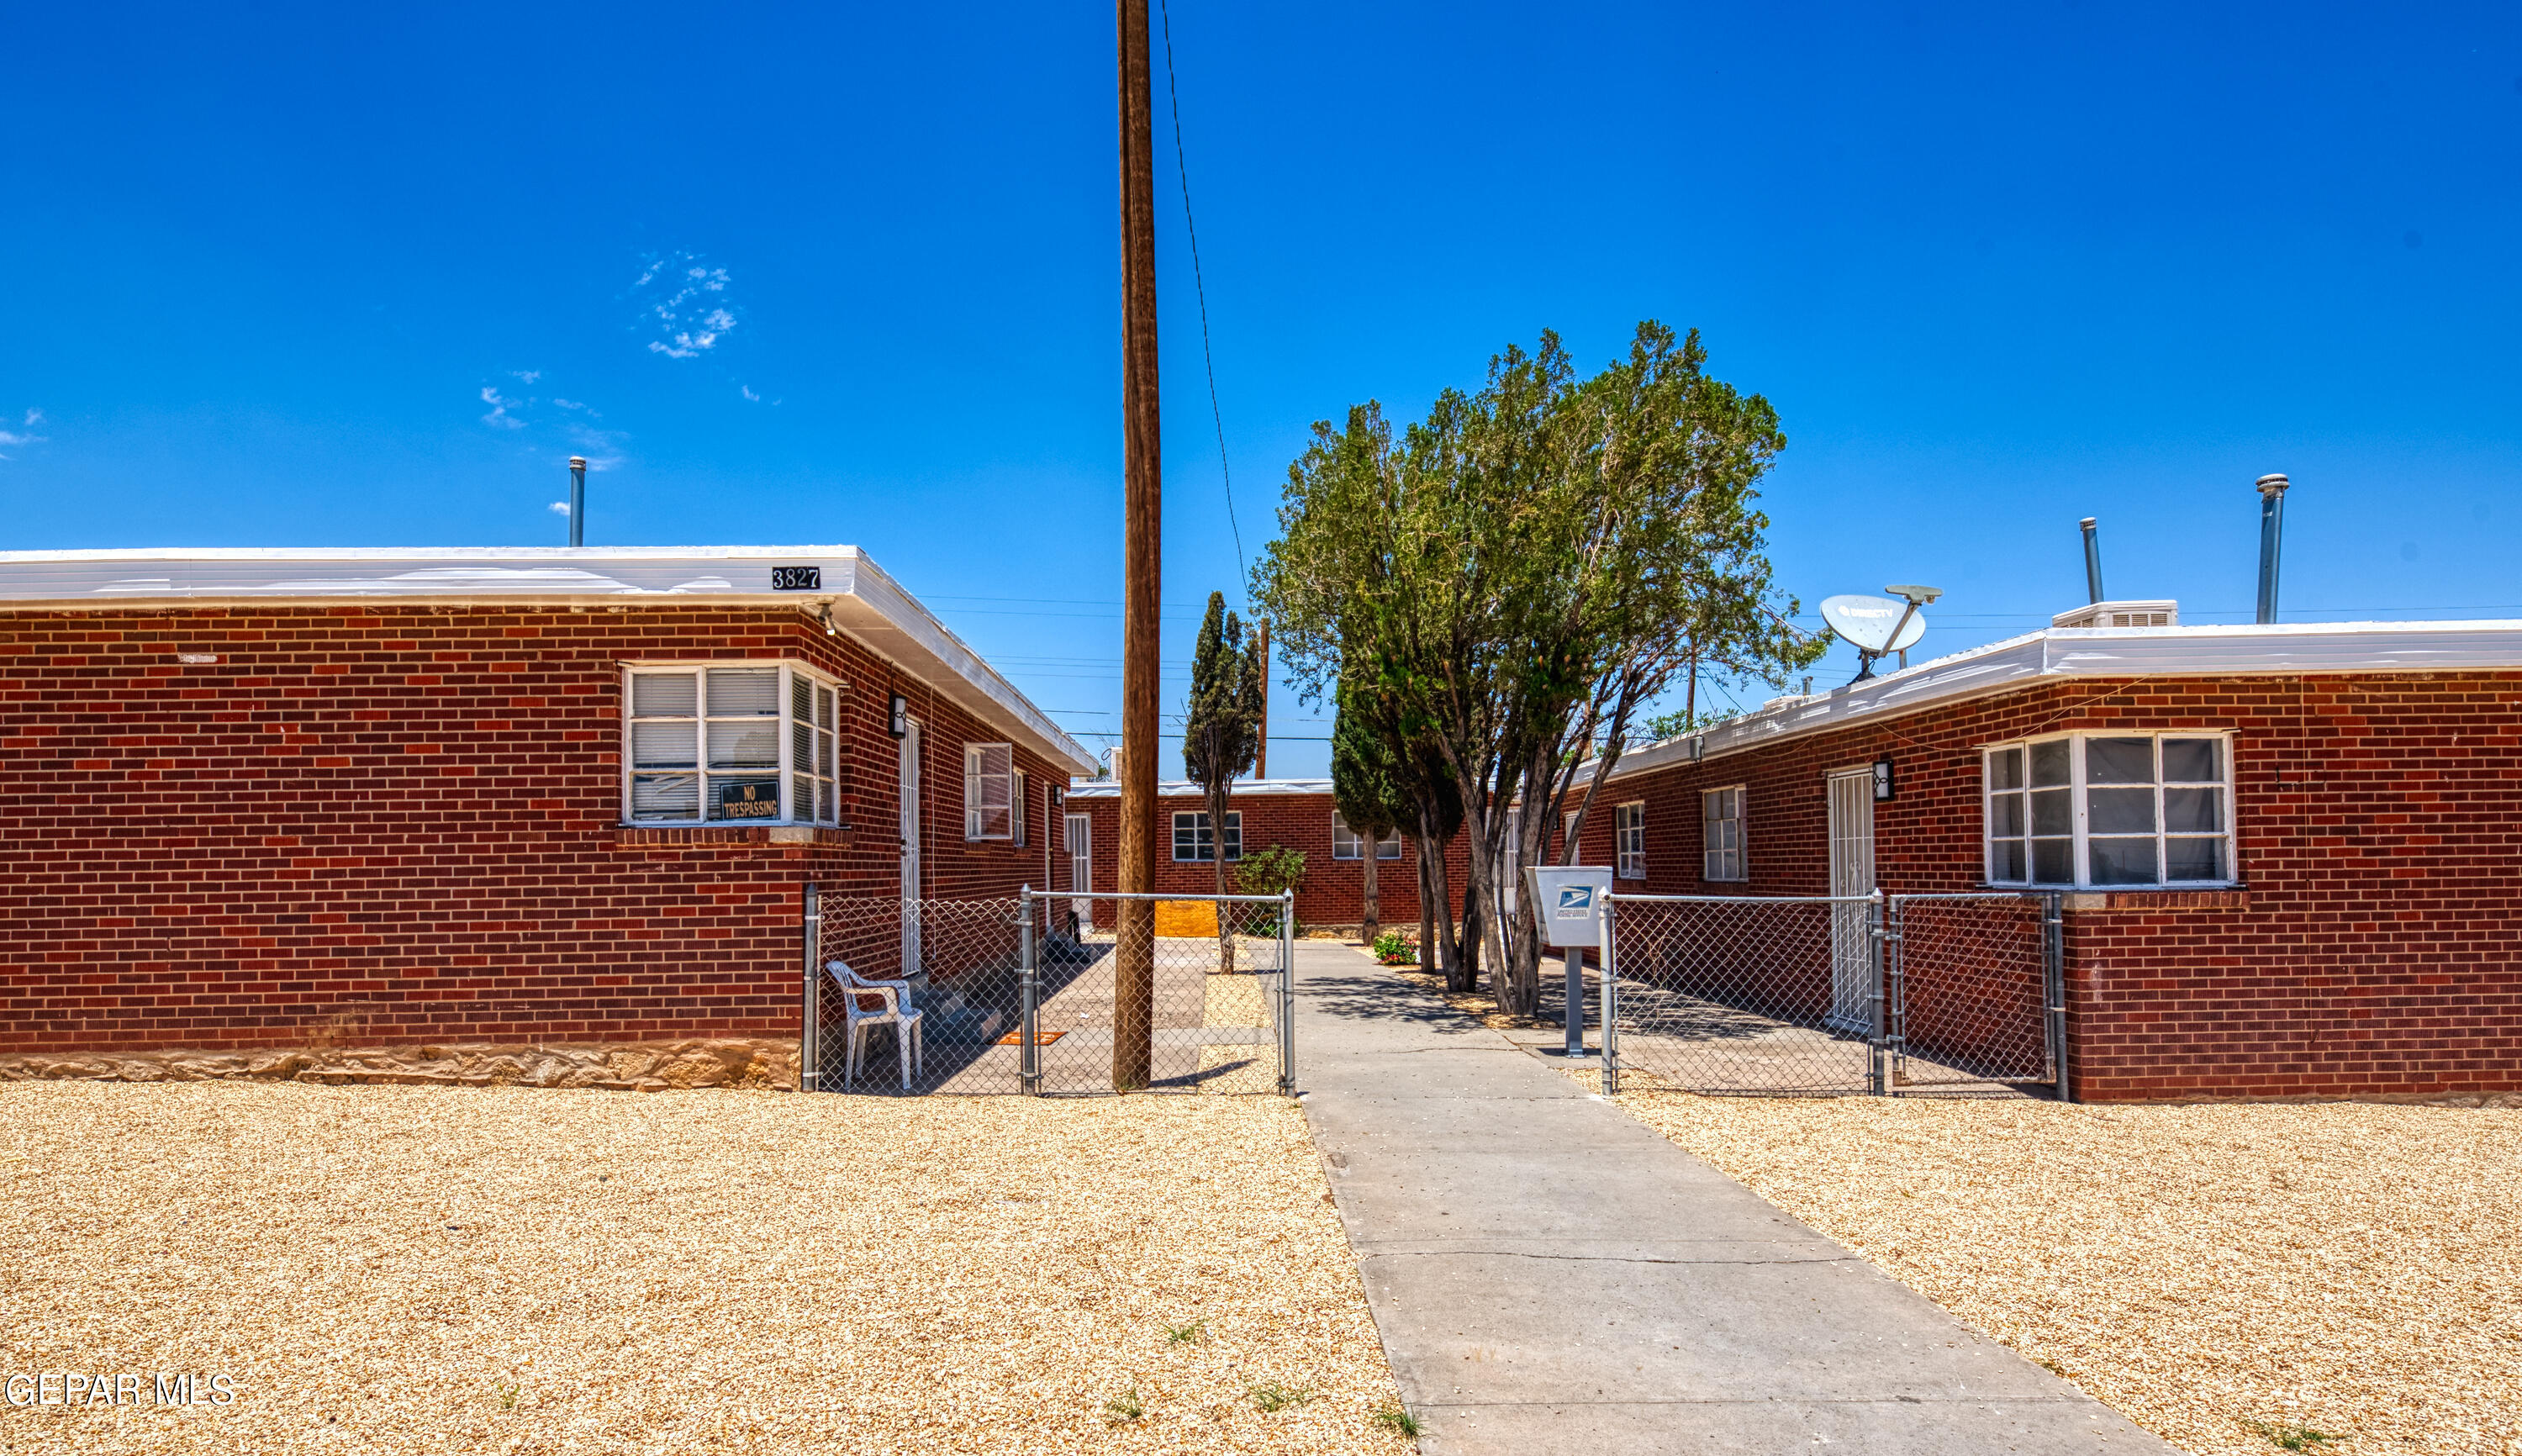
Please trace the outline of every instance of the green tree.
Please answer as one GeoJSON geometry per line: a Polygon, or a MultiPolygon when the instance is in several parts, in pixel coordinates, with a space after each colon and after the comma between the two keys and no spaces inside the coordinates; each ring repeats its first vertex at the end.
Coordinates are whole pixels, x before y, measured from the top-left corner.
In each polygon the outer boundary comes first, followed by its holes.
{"type": "MultiPolygon", "coordinates": [[[[1226,609],[1222,592],[1213,591],[1194,646],[1184,753],[1187,775],[1202,787],[1207,806],[1216,894],[1227,895],[1226,828],[1234,779],[1251,770],[1256,762],[1266,699],[1266,676],[1258,634],[1226,609]]],[[[1233,970],[1233,921],[1221,903],[1218,925],[1221,970],[1233,970]]]]}
{"type": "Polygon", "coordinates": [[[1255,596],[1277,623],[1292,680],[1315,694],[1346,673],[1366,673],[1403,739],[1431,745],[1460,792],[1471,846],[1466,939],[1472,920],[1500,1007],[1527,1014],[1538,1002],[1538,946],[1526,897],[1505,915],[1510,868],[1567,853],[1561,816],[1579,781],[1578,821],[1625,748],[1633,718],[1699,655],[1776,682],[1811,656],[1811,644],[1773,630],[1795,606],[1772,589],[1755,486],[1785,443],[1770,405],[1706,375],[1700,339],[1641,323],[1627,357],[1581,381],[1555,336],[1498,354],[1477,394],[1447,391],[1397,445],[1373,403],[1352,409],[1345,430],[1319,423],[1312,446],[1291,467],[1278,540],[1255,568],[1255,596]]]}

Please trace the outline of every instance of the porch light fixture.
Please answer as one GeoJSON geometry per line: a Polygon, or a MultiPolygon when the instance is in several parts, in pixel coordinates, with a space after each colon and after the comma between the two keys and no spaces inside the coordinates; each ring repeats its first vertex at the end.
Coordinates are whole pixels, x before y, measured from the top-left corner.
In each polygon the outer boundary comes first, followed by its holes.
{"type": "Polygon", "coordinates": [[[1877,760],[1872,766],[1873,799],[1877,801],[1892,801],[1895,796],[1895,780],[1892,760],[1877,760]]]}
{"type": "Polygon", "coordinates": [[[888,730],[891,736],[897,739],[906,738],[908,729],[907,715],[907,698],[899,693],[890,695],[888,710],[888,730]]]}

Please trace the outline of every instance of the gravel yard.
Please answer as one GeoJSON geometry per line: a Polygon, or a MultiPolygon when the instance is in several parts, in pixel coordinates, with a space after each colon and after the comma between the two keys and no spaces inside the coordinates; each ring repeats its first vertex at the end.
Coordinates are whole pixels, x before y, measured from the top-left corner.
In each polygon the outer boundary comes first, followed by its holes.
{"type": "Polygon", "coordinates": [[[259,1452],[1138,1451],[1405,1452],[1410,1445],[1376,1419],[1396,1393],[1300,1110],[1279,1098],[868,1100],[723,1091],[665,1093],[191,1083],[22,1082],[0,1085],[0,1376],[42,1376],[58,1400],[64,1373],[142,1376],[124,1404],[0,1405],[0,1452],[259,1452]],[[157,1408],[149,1380],[161,1370],[197,1373],[195,1406],[157,1408]],[[212,1374],[232,1378],[233,1403],[209,1403],[212,1374]]]}
{"type": "Polygon", "coordinates": [[[2125,1414],[2199,1456],[2312,1449],[2337,1456],[2503,1456],[2522,1451],[2522,1111],[2365,1104],[2084,1107],[2034,1102],[1713,1099],[1645,1092],[1618,1099],[1629,1111],[1786,1209],[1853,1247],[1976,1327],[2005,1339],[2125,1414]]]}

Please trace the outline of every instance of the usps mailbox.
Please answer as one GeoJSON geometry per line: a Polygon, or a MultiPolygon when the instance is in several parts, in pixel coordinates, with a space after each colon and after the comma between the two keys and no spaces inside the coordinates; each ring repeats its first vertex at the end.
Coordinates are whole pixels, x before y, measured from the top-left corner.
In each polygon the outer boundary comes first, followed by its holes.
{"type": "Polygon", "coordinates": [[[1603,945],[1613,870],[1600,867],[1525,867],[1527,886],[1543,944],[1565,950],[1565,1057],[1580,1059],[1585,1054],[1583,1035],[1585,1018],[1582,971],[1582,950],[1603,945]]]}

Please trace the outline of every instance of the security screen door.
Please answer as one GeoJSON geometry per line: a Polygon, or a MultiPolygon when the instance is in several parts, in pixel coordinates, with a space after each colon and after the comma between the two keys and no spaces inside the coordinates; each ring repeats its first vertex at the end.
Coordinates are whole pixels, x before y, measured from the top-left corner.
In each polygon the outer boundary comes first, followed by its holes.
{"type": "MultiPolygon", "coordinates": [[[[1833,897],[1870,895],[1874,889],[1873,780],[1871,769],[1832,775],[1827,780],[1830,892],[1833,897]]],[[[1828,1022],[1838,1030],[1854,1033],[1870,1032],[1872,1027],[1873,963],[1866,906],[1855,904],[1832,905],[1832,1005],[1828,1022]]]]}
{"type": "MultiPolygon", "coordinates": [[[[1077,892],[1090,892],[1092,884],[1091,816],[1083,814],[1070,814],[1065,819],[1065,842],[1070,864],[1068,889],[1077,892]]],[[[1071,903],[1081,930],[1087,929],[1092,923],[1091,900],[1080,899],[1071,903]]]]}

